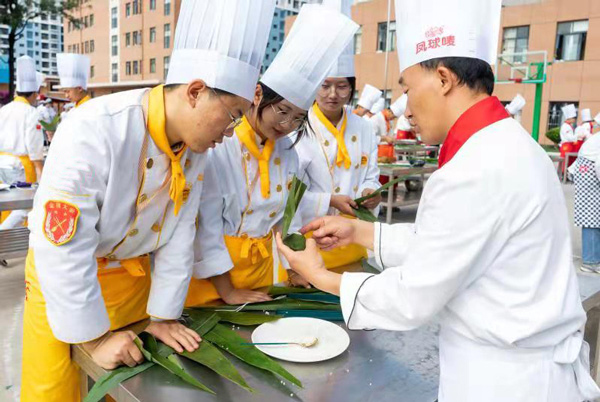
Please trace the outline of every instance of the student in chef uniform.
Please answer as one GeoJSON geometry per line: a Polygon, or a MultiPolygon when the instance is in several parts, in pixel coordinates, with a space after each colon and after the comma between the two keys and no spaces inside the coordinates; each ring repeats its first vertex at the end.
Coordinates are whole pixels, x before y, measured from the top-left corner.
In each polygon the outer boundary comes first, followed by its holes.
{"type": "MultiPolygon", "coordinates": [[[[309,189],[310,193],[320,194],[323,203],[330,206],[328,214],[333,215],[341,214],[353,215],[354,199],[370,194],[380,187],[377,160],[377,146],[370,123],[356,115],[346,106],[352,98],[352,81],[355,76],[354,67],[353,44],[349,44],[317,93],[316,101],[309,112],[310,134],[303,137],[296,146],[300,161],[301,171],[306,171],[310,184],[309,189]]],[[[323,254],[329,269],[334,267],[357,261],[366,256],[366,249],[355,245],[323,254]]],[[[363,204],[370,209],[376,209],[382,197],[376,196],[363,204]]],[[[341,9],[346,15],[350,15],[351,0],[344,0],[341,9]]],[[[362,93],[369,91],[366,86],[362,93]]]]}
{"type": "Polygon", "coordinates": [[[59,53],[57,56],[57,67],[60,80],[60,85],[66,96],[73,103],[75,108],[80,106],[91,99],[87,89],[88,80],[90,69],[90,60],[88,56],[70,53],[59,53]]]}
{"type": "Polygon", "coordinates": [[[590,109],[581,109],[581,116],[582,124],[577,128],[580,128],[579,140],[585,141],[590,138],[593,132],[594,126],[594,121],[592,118],[590,109]]]}
{"type": "Polygon", "coordinates": [[[524,98],[521,94],[517,94],[509,104],[505,108],[508,113],[516,120],[521,123],[521,112],[526,104],[526,100],[524,98]]]}
{"type": "Polygon", "coordinates": [[[576,122],[577,111],[573,104],[568,104],[561,109],[565,119],[561,126],[560,131],[560,137],[561,141],[560,146],[560,155],[564,158],[566,153],[577,152],[578,149],[577,144],[578,140],[578,136],[575,134],[573,126],[576,122]]]}
{"type": "Polygon", "coordinates": [[[61,123],[46,161],[46,168],[34,201],[34,208],[29,217],[31,235],[26,267],[26,297],[24,317],[22,401],[67,402],[79,400],[78,369],[70,358],[70,344],[80,344],[99,366],[109,370],[123,364],[133,366],[144,360],[134,343],[135,333],[115,330],[151,316],[152,320],[146,330],[178,351],[194,351],[198,346],[200,336],[179,323],[193,268],[193,243],[207,150],[230,135],[251,103],[266,45],[268,32],[259,27],[271,25],[275,0],[226,0],[183,0],[181,7],[166,85],[112,94],[89,101],[61,123]],[[149,253],[154,258],[151,276],[149,253]]]}
{"type": "Polygon", "coordinates": [[[406,95],[403,95],[392,104],[391,104],[389,109],[385,109],[381,112],[371,118],[375,128],[375,134],[378,139],[378,157],[395,158],[395,151],[394,147],[395,137],[395,132],[390,131],[393,120],[402,116],[403,116],[406,106],[407,99],[406,95]]]}
{"type": "MultiPolygon", "coordinates": [[[[337,58],[350,42],[358,26],[338,11],[321,5],[304,5],[279,53],[257,86],[254,103],[233,135],[212,152],[210,162],[213,172],[218,172],[218,180],[223,195],[215,199],[218,191],[210,187],[214,180],[205,175],[206,187],[204,191],[207,198],[201,201],[198,230],[195,245],[197,259],[186,305],[200,305],[220,298],[229,304],[271,300],[268,295],[252,290],[288,279],[287,272],[279,269],[278,258],[273,255],[272,232],[279,229],[294,174],[302,180],[304,174],[300,172],[294,143],[303,137],[307,112],[313,104],[317,92],[337,58]],[[293,139],[287,135],[299,129],[297,136],[293,139]]],[[[305,193],[298,214],[306,216],[305,222],[326,214],[329,206],[328,197],[305,193]]],[[[309,285],[294,273],[290,279],[291,285],[309,285]]],[[[302,224],[296,224],[297,231],[302,224]]]]}
{"type": "MultiPolygon", "coordinates": [[[[361,93],[356,107],[353,113],[361,117],[370,118],[372,114],[370,110],[381,96],[383,92],[369,84],[365,84],[361,93]]],[[[355,81],[355,77],[350,77],[353,78],[355,81]]]]}
{"type": "MultiPolygon", "coordinates": [[[[39,123],[39,114],[34,106],[40,86],[43,82],[43,74],[36,72],[34,60],[28,56],[18,57],[16,64],[17,72],[17,95],[14,100],[0,109],[0,182],[11,184],[18,182],[36,183],[41,175],[43,167],[43,135],[39,123]]],[[[17,210],[15,211],[3,211],[0,217],[0,230],[12,229],[22,225],[25,221],[27,214],[27,210],[17,210]]]]}
{"type": "Polygon", "coordinates": [[[498,99],[491,96],[495,80],[489,63],[495,61],[502,0],[423,0],[396,0],[398,51],[401,67],[401,84],[408,97],[407,115],[427,144],[443,143],[439,168],[426,183],[415,224],[386,225],[334,217],[321,217],[302,230],[315,230],[304,251],[296,253],[283,245],[278,235],[277,243],[292,267],[318,288],[340,295],[344,318],[350,329],[412,330],[436,317],[440,324],[440,402],[558,402],[591,400],[600,397],[600,390],[589,374],[589,347],[582,339],[586,316],[581,303],[576,275],[573,269],[569,219],[562,189],[552,164],[545,153],[520,124],[510,117],[498,99]],[[383,268],[382,274],[355,273],[337,274],[326,270],[316,247],[333,247],[355,242],[372,249],[383,268]]]}

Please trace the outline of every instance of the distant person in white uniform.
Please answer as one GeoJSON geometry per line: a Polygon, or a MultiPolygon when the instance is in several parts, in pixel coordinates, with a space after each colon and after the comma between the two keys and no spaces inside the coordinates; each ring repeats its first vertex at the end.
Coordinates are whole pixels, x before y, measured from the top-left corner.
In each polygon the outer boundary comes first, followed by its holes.
{"type": "Polygon", "coordinates": [[[506,106],[506,110],[513,118],[519,122],[521,122],[521,114],[522,110],[526,104],[526,100],[521,94],[517,94],[510,103],[506,106]]]}
{"type": "Polygon", "coordinates": [[[382,91],[369,84],[365,84],[362,91],[360,92],[360,96],[356,107],[353,113],[359,116],[368,118],[372,117],[371,109],[377,101],[382,95],[382,91]]]}

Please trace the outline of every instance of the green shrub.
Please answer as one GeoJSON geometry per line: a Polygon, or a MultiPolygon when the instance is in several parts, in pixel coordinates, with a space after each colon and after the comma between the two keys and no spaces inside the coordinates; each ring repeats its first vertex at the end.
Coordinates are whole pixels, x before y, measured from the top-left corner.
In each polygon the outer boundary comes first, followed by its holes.
{"type": "Polygon", "coordinates": [[[557,127],[550,130],[545,134],[547,138],[556,144],[559,144],[560,142],[560,127],[557,127]]]}

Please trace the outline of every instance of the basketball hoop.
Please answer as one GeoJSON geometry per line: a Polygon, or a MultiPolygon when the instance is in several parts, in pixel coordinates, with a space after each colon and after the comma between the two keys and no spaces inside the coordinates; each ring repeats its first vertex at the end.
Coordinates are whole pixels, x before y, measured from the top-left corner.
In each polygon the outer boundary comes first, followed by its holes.
{"type": "Polygon", "coordinates": [[[515,83],[520,84],[523,82],[523,78],[519,77],[512,77],[514,78],[509,78],[509,80],[515,83]]]}

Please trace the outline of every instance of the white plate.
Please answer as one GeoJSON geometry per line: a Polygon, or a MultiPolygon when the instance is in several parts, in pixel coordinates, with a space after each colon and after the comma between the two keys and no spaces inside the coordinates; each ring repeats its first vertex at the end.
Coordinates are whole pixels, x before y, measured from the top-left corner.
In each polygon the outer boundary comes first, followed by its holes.
{"type": "Polygon", "coordinates": [[[262,324],[252,332],[252,343],[283,342],[309,342],[316,337],[318,340],[317,344],[309,348],[305,348],[299,345],[257,345],[256,347],[266,354],[281,360],[303,363],[324,361],[335,357],[343,353],[349,347],[350,339],[346,331],[337,325],[324,320],[313,318],[290,317],[280,319],[274,322],[262,324]]]}

